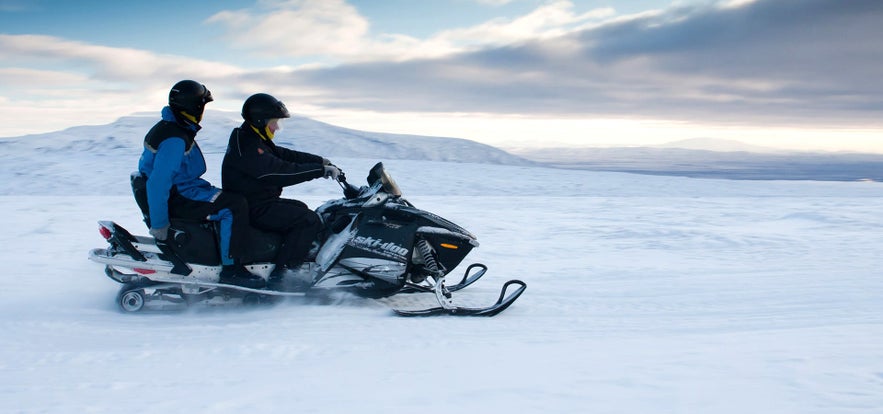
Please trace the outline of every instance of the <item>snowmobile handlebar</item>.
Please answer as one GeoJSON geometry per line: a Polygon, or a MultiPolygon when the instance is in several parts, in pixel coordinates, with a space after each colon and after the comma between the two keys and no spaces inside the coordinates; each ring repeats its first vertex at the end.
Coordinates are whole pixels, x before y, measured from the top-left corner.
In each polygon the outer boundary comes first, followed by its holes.
{"type": "MultiPolygon", "coordinates": [[[[401,191],[396,183],[390,175],[385,169],[382,162],[378,162],[370,171],[367,179],[369,187],[377,185],[382,185],[383,191],[394,197],[401,197],[401,191]]],[[[364,189],[368,187],[357,187],[348,183],[344,172],[335,166],[340,171],[336,180],[343,190],[344,194],[347,199],[353,199],[359,197],[364,189]]]]}
{"type": "Polygon", "coordinates": [[[361,189],[347,182],[345,175],[342,170],[336,180],[340,186],[343,190],[345,198],[348,199],[353,199],[358,197],[361,193],[361,189]]]}

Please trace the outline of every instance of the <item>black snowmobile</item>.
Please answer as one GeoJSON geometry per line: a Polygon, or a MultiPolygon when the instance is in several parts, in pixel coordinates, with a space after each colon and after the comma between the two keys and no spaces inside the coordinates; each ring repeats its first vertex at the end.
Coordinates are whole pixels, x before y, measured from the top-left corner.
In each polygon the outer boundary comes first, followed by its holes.
{"type": "MultiPolygon", "coordinates": [[[[257,289],[218,283],[221,267],[216,223],[171,219],[171,236],[166,243],[158,243],[151,237],[133,235],[121,226],[111,221],[99,221],[99,231],[109,244],[108,248],[97,248],[90,251],[88,259],[105,265],[105,274],[122,285],[116,300],[124,312],[137,312],[146,308],[180,307],[201,302],[211,304],[232,302],[261,303],[285,296],[321,297],[336,292],[348,292],[365,298],[380,298],[424,292],[434,295],[439,305],[415,310],[393,309],[400,316],[426,316],[442,314],[478,316],[494,316],[507,308],[526,290],[526,283],[513,279],[504,284],[497,302],[487,307],[465,307],[454,304],[452,293],[471,285],[485,274],[487,267],[478,263],[469,265],[459,283],[448,285],[445,278],[478,243],[474,235],[450,221],[415,207],[401,196],[400,189],[380,162],[371,169],[367,179],[369,185],[358,188],[348,183],[342,173],[338,181],[344,192],[344,198],[328,201],[315,210],[324,223],[324,230],[315,244],[310,261],[286,280],[282,289],[257,289]]],[[[253,273],[268,277],[274,267],[272,261],[281,242],[281,235],[252,229],[254,263],[245,266],[253,273]]],[[[135,172],[132,181],[136,200],[146,213],[143,181],[135,172]]]]}

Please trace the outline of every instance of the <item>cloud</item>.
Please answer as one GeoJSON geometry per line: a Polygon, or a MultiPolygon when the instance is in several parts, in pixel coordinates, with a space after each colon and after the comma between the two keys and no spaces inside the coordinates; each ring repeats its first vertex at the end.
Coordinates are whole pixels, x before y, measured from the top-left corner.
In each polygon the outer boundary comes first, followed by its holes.
{"type": "Polygon", "coordinates": [[[206,23],[222,25],[226,30],[225,38],[235,47],[257,55],[322,58],[328,64],[374,61],[401,61],[424,58],[435,58],[462,52],[561,35],[588,22],[595,22],[614,13],[612,9],[600,9],[581,14],[574,14],[572,2],[559,0],[542,5],[529,14],[513,19],[497,19],[472,27],[446,30],[424,39],[396,33],[372,33],[369,21],[343,0],[290,0],[286,1],[261,1],[256,11],[250,10],[222,11],[208,18],[206,23]]]}
{"type": "Polygon", "coordinates": [[[430,44],[439,43],[449,45],[449,50],[457,52],[492,46],[512,45],[521,43],[560,36],[572,31],[577,27],[593,22],[597,23],[615,14],[614,10],[609,8],[593,10],[582,14],[574,14],[573,5],[571,1],[556,1],[544,5],[526,15],[513,19],[497,19],[473,27],[458,29],[446,30],[434,36],[424,43],[430,44]]]}
{"type": "Polygon", "coordinates": [[[50,87],[54,88],[77,84],[88,81],[86,77],[75,73],[61,72],[49,70],[44,70],[24,68],[0,68],[0,87],[7,88],[17,86],[24,86],[33,88],[46,87],[50,87]]]}
{"type": "MultiPolygon", "coordinates": [[[[476,112],[579,117],[630,117],[730,123],[883,123],[879,115],[883,105],[883,81],[878,73],[883,64],[883,3],[874,1],[798,0],[758,0],[673,8],[634,16],[618,16],[555,36],[537,35],[560,24],[541,25],[533,22],[576,22],[572,15],[558,13],[567,2],[559,2],[558,9],[538,10],[523,19],[524,32],[535,33],[535,39],[433,58],[394,62],[370,62],[291,72],[287,77],[291,83],[313,86],[311,102],[328,107],[390,111],[476,112]]],[[[449,35],[443,43],[455,44],[454,35],[449,35]]],[[[517,18],[504,27],[519,26],[517,18]]],[[[469,30],[480,34],[480,26],[469,30]]]]}
{"type": "Polygon", "coordinates": [[[89,120],[105,120],[136,111],[156,110],[173,82],[191,77],[207,84],[216,96],[215,109],[237,109],[246,95],[265,90],[285,100],[294,110],[391,113],[483,114],[493,117],[546,117],[550,119],[659,119],[712,124],[883,127],[883,81],[878,73],[883,64],[883,2],[822,0],[742,0],[672,8],[624,16],[607,9],[576,14],[570,1],[549,2],[518,18],[493,20],[473,27],[443,31],[423,39],[370,32],[370,23],[342,0],[263,1],[257,11],[231,11],[214,15],[209,21],[239,30],[242,48],[250,38],[255,51],[276,46],[297,57],[330,53],[334,65],[322,64],[252,70],[220,62],[91,44],[48,36],[0,34],[0,110],[32,124],[47,119],[76,125],[73,108],[81,108],[89,120]],[[22,113],[30,107],[34,116],[22,113]]]}
{"type": "Polygon", "coordinates": [[[174,79],[189,74],[211,74],[215,76],[231,75],[242,70],[231,65],[171,55],[160,55],[150,52],[136,49],[101,46],[44,35],[10,35],[0,34],[0,60],[11,62],[36,64],[64,62],[67,70],[72,64],[74,69],[91,73],[91,78],[106,81],[127,81],[140,80],[145,81],[158,78],[169,78],[174,79]]]}
{"type": "Polygon", "coordinates": [[[879,100],[873,97],[883,91],[883,85],[875,74],[883,59],[883,44],[879,43],[883,30],[879,23],[883,17],[883,3],[871,1],[841,2],[829,0],[769,0],[744,3],[740,6],[687,8],[673,11],[657,18],[638,20],[582,33],[582,43],[597,45],[586,50],[588,59],[601,64],[622,68],[651,82],[648,86],[666,87],[664,81],[673,81],[678,87],[665,95],[691,108],[710,103],[710,110],[725,113],[747,112],[759,115],[772,111],[816,116],[831,111],[835,113],[880,109],[879,100]]]}
{"type": "Polygon", "coordinates": [[[485,5],[494,6],[502,6],[510,3],[514,0],[474,0],[476,3],[485,5]]]}
{"type": "Polygon", "coordinates": [[[0,12],[22,12],[35,9],[35,8],[40,7],[31,2],[24,0],[0,0],[0,12]]]}
{"type": "Polygon", "coordinates": [[[107,122],[136,111],[158,110],[165,101],[170,86],[179,79],[194,78],[209,84],[220,84],[244,71],[234,66],[184,57],[156,54],[138,49],[108,47],[43,35],[12,35],[0,34],[0,104],[0,111],[18,122],[6,127],[0,136],[8,136],[37,127],[46,129],[95,122],[107,122]]]}
{"type": "Polygon", "coordinates": [[[342,0],[290,0],[286,1],[259,1],[256,12],[249,9],[219,12],[207,19],[207,23],[220,24],[227,29],[226,37],[234,47],[245,50],[250,53],[274,56],[281,53],[296,57],[329,55],[334,56],[352,56],[359,55],[369,29],[369,22],[358,13],[356,9],[342,0]]]}

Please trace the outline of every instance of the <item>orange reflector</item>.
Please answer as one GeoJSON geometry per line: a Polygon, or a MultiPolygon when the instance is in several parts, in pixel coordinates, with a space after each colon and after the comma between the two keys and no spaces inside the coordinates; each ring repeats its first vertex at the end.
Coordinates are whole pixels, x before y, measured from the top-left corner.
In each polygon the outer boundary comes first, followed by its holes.
{"type": "Polygon", "coordinates": [[[440,246],[445,248],[452,249],[458,249],[458,246],[456,245],[451,244],[447,243],[441,243],[440,246]]]}

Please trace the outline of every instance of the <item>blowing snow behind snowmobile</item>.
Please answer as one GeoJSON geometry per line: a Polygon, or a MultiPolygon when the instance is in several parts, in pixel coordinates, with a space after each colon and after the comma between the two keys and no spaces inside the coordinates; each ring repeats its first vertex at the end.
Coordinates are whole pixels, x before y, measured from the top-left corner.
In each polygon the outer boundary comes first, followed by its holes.
{"type": "MultiPolygon", "coordinates": [[[[459,283],[446,285],[446,277],[478,243],[475,236],[458,225],[427,211],[418,209],[402,197],[400,189],[380,162],[371,169],[367,178],[368,185],[358,188],[348,183],[342,173],[338,181],[344,192],[344,198],[327,201],[315,210],[325,226],[314,251],[315,257],[287,280],[283,287],[275,289],[254,289],[233,285],[218,283],[221,270],[217,228],[214,222],[171,219],[171,239],[166,243],[158,243],[151,237],[133,235],[121,226],[111,221],[99,221],[99,231],[109,244],[108,248],[97,248],[89,251],[89,259],[105,265],[105,275],[122,284],[116,301],[124,312],[137,312],[147,308],[180,307],[199,302],[211,304],[232,302],[259,303],[285,296],[304,296],[343,291],[369,298],[380,298],[424,292],[432,294],[439,306],[415,310],[393,309],[400,316],[426,316],[444,314],[471,316],[494,316],[507,308],[526,290],[526,284],[518,279],[504,283],[497,301],[490,306],[477,308],[458,306],[453,299],[453,293],[474,283],[485,274],[487,267],[482,264],[470,264],[459,283]]],[[[281,235],[252,229],[254,262],[246,266],[251,272],[267,278],[274,268],[272,260],[281,244],[281,235]]],[[[143,181],[134,173],[132,183],[137,201],[141,195],[143,181]]]]}

